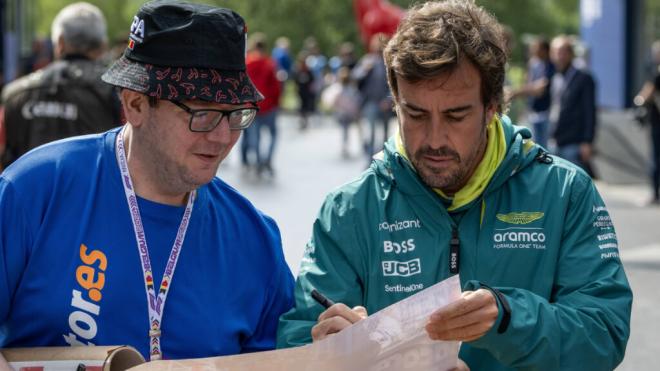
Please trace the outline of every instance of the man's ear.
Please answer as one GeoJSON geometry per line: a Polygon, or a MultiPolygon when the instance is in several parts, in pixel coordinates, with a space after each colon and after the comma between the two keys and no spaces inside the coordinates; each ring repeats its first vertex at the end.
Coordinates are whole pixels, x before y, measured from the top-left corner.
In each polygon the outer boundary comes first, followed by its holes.
{"type": "Polygon", "coordinates": [[[146,116],[145,113],[149,108],[148,96],[129,89],[123,88],[120,92],[120,98],[126,119],[129,124],[135,127],[141,126],[146,116]]]}
{"type": "Polygon", "coordinates": [[[486,111],[485,112],[486,121],[486,125],[490,124],[495,114],[497,114],[497,110],[498,106],[496,103],[492,103],[485,107],[486,111]]]}
{"type": "Polygon", "coordinates": [[[57,60],[61,59],[64,55],[66,51],[66,45],[62,36],[60,36],[57,40],[53,47],[53,56],[55,60],[57,60]]]}

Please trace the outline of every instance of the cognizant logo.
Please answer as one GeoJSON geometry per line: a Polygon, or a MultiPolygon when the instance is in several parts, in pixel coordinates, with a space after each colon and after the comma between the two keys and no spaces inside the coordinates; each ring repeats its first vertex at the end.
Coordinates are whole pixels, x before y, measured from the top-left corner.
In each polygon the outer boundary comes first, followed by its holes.
{"type": "Polygon", "coordinates": [[[391,223],[386,221],[383,222],[378,225],[378,230],[381,231],[385,230],[390,232],[408,229],[413,228],[421,228],[420,220],[416,219],[414,220],[395,221],[391,223]]]}

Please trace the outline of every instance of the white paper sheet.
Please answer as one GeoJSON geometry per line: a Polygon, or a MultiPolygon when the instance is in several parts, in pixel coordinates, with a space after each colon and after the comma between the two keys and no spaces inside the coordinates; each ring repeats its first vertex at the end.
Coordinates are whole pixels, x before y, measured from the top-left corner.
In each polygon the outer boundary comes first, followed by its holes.
{"type": "Polygon", "coordinates": [[[460,278],[456,275],[369,316],[365,319],[346,329],[321,341],[302,347],[233,356],[219,357],[191,360],[150,362],[131,369],[136,371],[159,370],[217,370],[286,371],[290,370],[311,371],[399,371],[404,370],[427,371],[442,371],[454,368],[457,364],[460,342],[433,341],[428,336],[424,328],[430,315],[440,308],[460,298],[460,278]]]}

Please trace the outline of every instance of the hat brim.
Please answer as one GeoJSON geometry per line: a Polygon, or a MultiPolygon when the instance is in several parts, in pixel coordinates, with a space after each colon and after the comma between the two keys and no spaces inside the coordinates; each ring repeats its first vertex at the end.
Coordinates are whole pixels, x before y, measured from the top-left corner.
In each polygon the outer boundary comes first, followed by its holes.
{"type": "Polygon", "coordinates": [[[176,100],[193,100],[197,99],[216,103],[235,104],[256,103],[264,99],[263,95],[257,90],[245,71],[218,70],[206,68],[157,66],[134,61],[123,55],[102,75],[102,80],[110,84],[139,92],[159,99],[176,100]]]}

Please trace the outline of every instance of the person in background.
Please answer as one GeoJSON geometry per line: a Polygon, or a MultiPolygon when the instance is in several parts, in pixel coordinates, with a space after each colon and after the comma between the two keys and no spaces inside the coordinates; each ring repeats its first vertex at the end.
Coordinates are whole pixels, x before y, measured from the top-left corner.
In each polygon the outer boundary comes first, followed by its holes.
{"type": "Polygon", "coordinates": [[[572,162],[581,167],[593,178],[596,176],[591,164],[594,150],[593,145],[597,129],[596,92],[595,81],[589,72],[576,68],[573,64],[574,55],[572,38],[562,35],[553,39],[551,43],[551,59],[555,67],[555,72],[551,81],[551,99],[550,116],[551,134],[555,142],[557,155],[572,162]]]}
{"type": "Polygon", "coordinates": [[[337,74],[340,68],[347,67],[351,71],[356,66],[358,61],[355,55],[355,47],[353,43],[348,41],[341,44],[338,49],[338,54],[334,56],[329,60],[328,64],[330,68],[332,74],[337,74]]]}
{"type": "Polygon", "coordinates": [[[317,112],[318,106],[318,101],[325,86],[325,77],[328,67],[328,59],[322,52],[318,42],[315,37],[309,36],[304,41],[304,50],[306,54],[305,62],[309,70],[314,76],[311,87],[313,91],[315,100],[314,103],[314,112],[317,112]]]}
{"type": "Polygon", "coordinates": [[[357,83],[363,99],[361,110],[362,116],[366,119],[368,126],[364,148],[369,163],[374,153],[378,152],[388,137],[388,127],[390,119],[393,117],[392,106],[392,101],[387,84],[386,71],[382,55],[384,47],[387,42],[387,37],[383,34],[375,34],[371,39],[369,47],[369,53],[363,56],[353,70],[353,78],[357,83]],[[382,132],[382,142],[376,140],[376,131],[382,132]]]}
{"type": "Polygon", "coordinates": [[[278,347],[296,346],[323,339],[384,308],[458,273],[464,290],[460,299],[434,311],[425,325],[426,336],[435,341],[461,341],[460,369],[491,370],[613,370],[623,359],[630,331],[632,295],[618,252],[618,241],[608,210],[589,176],[574,164],[551,155],[532,141],[529,129],[514,125],[502,114],[506,57],[501,25],[472,0],[426,1],[410,9],[384,51],[385,66],[400,128],[361,176],[328,194],[313,225],[312,236],[305,251],[295,289],[296,307],[279,318],[278,347]],[[313,288],[337,303],[326,310],[310,296],[313,288]]]}
{"type": "Polygon", "coordinates": [[[528,97],[528,113],[527,120],[531,124],[533,131],[533,137],[536,142],[544,148],[548,148],[548,138],[549,114],[551,101],[550,88],[550,82],[555,72],[549,56],[550,46],[549,42],[543,38],[537,38],[531,42],[528,49],[530,57],[528,62],[527,77],[527,83],[518,90],[512,91],[511,100],[520,97],[528,97]]]}
{"type": "Polygon", "coordinates": [[[281,91],[281,85],[277,78],[276,64],[266,51],[266,36],[261,33],[254,33],[248,43],[250,47],[246,59],[247,72],[257,88],[266,98],[258,103],[259,111],[256,116],[254,125],[247,129],[249,147],[256,153],[257,175],[260,176],[267,173],[270,177],[275,176],[272,164],[273,155],[277,139],[277,130],[276,123],[281,91]],[[269,131],[269,141],[264,154],[262,150],[262,128],[269,131]]]}
{"type": "Polygon", "coordinates": [[[650,174],[652,189],[652,197],[649,203],[656,206],[660,204],[660,39],[653,43],[651,48],[652,60],[652,72],[640,91],[634,98],[634,104],[638,107],[646,107],[647,113],[647,120],[650,125],[651,137],[651,165],[650,174]]]}
{"type": "Polygon", "coordinates": [[[305,130],[309,125],[309,120],[316,110],[316,94],[313,87],[314,85],[315,76],[309,68],[306,62],[307,56],[306,52],[300,52],[296,60],[294,67],[294,74],[293,78],[296,84],[299,101],[299,108],[300,122],[299,126],[300,130],[305,130]]]}
{"type": "Polygon", "coordinates": [[[52,23],[51,35],[54,48],[55,61],[44,68],[12,82],[3,89],[2,101],[5,108],[4,117],[6,128],[6,147],[1,161],[5,167],[30,150],[42,144],[71,136],[101,132],[120,125],[120,105],[113,87],[102,82],[101,75],[106,67],[101,60],[106,50],[107,41],[105,17],[97,7],[88,3],[80,2],[66,6],[58,13],[52,23]]]}
{"type": "Polygon", "coordinates": [[[150,360],[208,357],[273,349],[278,316],[292,306],[293,277],[283,257],[280,233],[275,222],[215,175],[219,165],[257,114],[256,104],[263,98],[246,73],[245,56],[246,25],[240,15],[228,9],[184,2],[162,0],[142,4],[132,22],[129,42],[123,56],[106,71],[102,80],[118,88],[127,124],[103,133],[76,137],[40,146],[16,161],[0,175],[0,347],[107,345],[127,344],[134,347],[150,360]]]}
{"type": "Polygon", "coordinates": [[[281,36],[275,42],[275,46],[272,50],[271,54],[276,63],[277,67],[277,76],[278,80],[284,84],[290,77],[293,66],[293,61],[291,56],[290,47],[290,41],[287,37],[281,36]]]}
{"type": "Polygon", "coordinates": [[[351,72],[349,67],[341,67],[337,72],[337,82],[334,83],[338,88],[335,96],[331,105],[336,118],[342,129],[341,155],[343,159],[350,157],[349,148],[349,132],[351,125],[359,120],[360,112],[360,104],[361,96],[354,82],[351,78],[351,72]]]}

